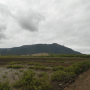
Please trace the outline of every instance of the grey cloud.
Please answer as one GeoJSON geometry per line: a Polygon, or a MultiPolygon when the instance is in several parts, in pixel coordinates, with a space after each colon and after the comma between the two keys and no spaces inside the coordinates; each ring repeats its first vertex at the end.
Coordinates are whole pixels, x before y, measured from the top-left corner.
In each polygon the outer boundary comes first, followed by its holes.
{"type": "Polygon", "coordinates": [[[44,19],[43,16],[36,12],[31,11],[27,12],[22,11],[20,12],[19,12],[17,17],[16,18],[19,24],[23,29],[31,31],[37,31],[38,29],[38,28],[40,21],[42,21],[44,19]]]}
{"type": "Polygon", "coordinates": [[[0,31],[4,30],[8,27],[5,25],[0,24],[0,31]]]}
{"type": "Polygon", "coordinates": [[[2,33],[0,33],[0,41],[2,39],[6,39],[6,36],[2,33]]]}
{"type": "Polygon", "coordinates": [[[0,4],[0,13],[5,16],[7,16],[11,15],[11,13],[9,9],[6,5],[2,4],[0,4]]]}
{"type": "Polygon", "coordinates": [[[6,5],[0,3],[0,32],[8,28],[7,27],[7,26],[9,18],[8,16],[11,16],[11,13],[9,9],[6,5]]]}

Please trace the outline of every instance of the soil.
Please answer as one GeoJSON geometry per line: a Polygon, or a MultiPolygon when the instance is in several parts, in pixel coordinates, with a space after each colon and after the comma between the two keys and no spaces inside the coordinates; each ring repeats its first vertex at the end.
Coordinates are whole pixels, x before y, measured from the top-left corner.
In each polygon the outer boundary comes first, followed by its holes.
{"type": "Polygon", "coordinates": [[[90,90],[90,70],[89,70],[85,72],[84,73],[79,75],[73,83],[68,85],[68,86],[63,89],[64,90],[90,90]]]}

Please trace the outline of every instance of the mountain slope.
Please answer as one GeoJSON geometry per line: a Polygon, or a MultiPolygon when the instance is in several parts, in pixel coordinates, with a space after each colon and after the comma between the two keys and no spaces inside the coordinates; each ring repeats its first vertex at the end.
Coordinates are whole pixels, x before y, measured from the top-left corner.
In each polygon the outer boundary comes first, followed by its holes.
{"type": "Polygon", "coordinates": [[[55,44],[40,44],[30,45],[26,45],[19,47],[10,48],[4,49],[0,49],[0,54],[5,55],[5,54],[8,55],[25,55],[30,54],[43,53],[48,53],[61,54],[82,54],[78,52],[64,46],[54,43],[55,44]]]}

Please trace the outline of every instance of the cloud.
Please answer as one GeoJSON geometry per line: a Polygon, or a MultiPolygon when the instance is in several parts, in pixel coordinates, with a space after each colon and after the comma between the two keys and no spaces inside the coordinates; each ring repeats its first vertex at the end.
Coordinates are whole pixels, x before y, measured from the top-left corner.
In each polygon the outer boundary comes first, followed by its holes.
{"type": "Polygon", "coordinates": [[[6,5],[0,3],[0,14],[4,15],[2,16],[7,16],[11,15],[11,13],[9,9],[6,5]]]}
{"type": "Polygon", "coordinates": [[[90,38],[90,1],[88,0],[18,0],[20,1],[16,0],[0,0],[0,9],[0,32],[2,32],[0,35],[1,35],[1,39],[4,39],[5,37],[5,36],[9,38],[8,40],[3,40],[3,44],[0,44],[0,47],[11,47],[20,46],[24,44],[43,43],[58,43],[65,46],[70,47],[77,50],[77,51],[80,50],[81,52],[85,52],[90,53],[90,38]],[[34,32],[34,31],[38,31],[39,32],[34,32]],[[45,17],[45,21],[43,21],[44,19],[45,17]],[[29,33],[26,31],[30,31],[29,33]],[[88,47],[87,49],[84,47],[88,47]],[[79,47],[83,46],[82,47],[82,48],[79,47]],[[27,39],[28,37],[28,41],[27,39]],[[89,47],[89,51],[88,49],[89,47]]]}
{"type": "Polygon", "coordinates": [[[0,33],[0,41],[2,39],[6,39],[6,36],[2,33],[0,33]]]}
{"type": "Polygon", "coordinates": [[[9,9],[6,5],[0,3],[0,32],[7,29],[8,19],[9,21],[9,16],[11,16],[11,13],[9,9]]]}
{"type": "Polygon", "coordinates": [[[2,31],[6,29],[8,27],[4,24],[0,23],[0,31],[2,31]]]}
{"type": "Polygon", "coordinates": [[[39,26],[39,24],[43,19],[44,21],[44,17],[40,14],[37,12],[35,12],[31,10],[27,11],[18,11],[18,12],[17,16],[15,16],[17,21],[22,28],[26,30],[33,31],[37,31],[39,26]]]}

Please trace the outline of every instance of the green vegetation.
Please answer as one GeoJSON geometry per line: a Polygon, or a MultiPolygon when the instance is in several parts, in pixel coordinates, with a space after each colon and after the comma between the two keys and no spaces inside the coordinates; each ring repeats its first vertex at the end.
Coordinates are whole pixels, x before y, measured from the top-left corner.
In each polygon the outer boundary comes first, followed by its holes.
{"type": "Polygon", "coordinates": [[[59,63],[64,63],[64,61],[59,61],[59,63]]]}
{"type": "Polygon", "coordinates": [[[18,71],[23,72],[22,68],[21,70],[18,71]]]}
{"type": "Polygon", "coordinates": [[[71,79],[77,75],[73,72],[67,72],[59,70],[55,72],[54,73],[51,77],[51,80],[54,81],[64,81],[62,80],[67,81],[71,79]]]}
{"type": "MultiPolygon", "coordinates": [[[[12,78],[15,82],[9,86],[9,82],[4,82],[7,78],[8,80],[8,75],[6,76],[7,75],[2,75],[2,79],[3,83],[0,82],[0,90],[14,90],[14,89],[17,90],[53,90],[52,86],[54,82],[55,83],[61,82],[60,83],[64,82],[68,83],[70,81],[75,80],[73,79],[82,73],[90,69],[90,61],[87,61],[88,59],[85,61],[82,60],[82,62],[77,60],[78,61],[71,61],[71,58],[69,59],[70,61],[67,60],[63,62],[65,62],[70,62],[69,64],[67,65],[67,64],[67,63],[62,64],[61,62],[59,64],[59,61],[63,61],[62,59],[59,60],[59,59],[56,60],[57,63],[52,63],[55,59],[51,60],[53,59],[51,57],[50,63],[47,63],[46,60],[41,62],[42,61],[37,62],[39,61],[34,62],[36,61],[30,62],[30,61],[25,63],[24,65],[22,62],[22,66],[20,62],[14,62],[14,61],[8,64],[10,65],[7,65],[7,68],[11,68],[8,73],[9,74],[11,75],[11,80],[12,78]],[[6,84],[6,87],[5,89],[3,89],[1,88],[4,88],[4,84],[6,84]],[[10,87],[8,88],[10,89],[6,89],[7,87],[10,87]],[[20,70],[15,70],[15,69],[19,69],[20,70]],[[71,63],[73,63],[75,64],[71,64],[71,63]],[[70,64],[70,66],[68,66],[68,65],[69,65],[70,64]],[[23,71],[26,70],[28,71],[23,71]],[[14,73],[13,71],[14,69],[14,73]],[[19,64],[21,65],[18,65],[19,64]],[[47,68],[46,66],[47,65],[47,68]],[[31,69],[33,70],[30,70],[31,69]],[[67,66],[66,65],[65,67],[66,64],[67,66]],[[11,89],[10,88],[11,87],[11,89]]],[[[84,77],[82,76],[79,78],[83,80],[84,77]]],[[[6,68],[5,70],[5,74],[7,74],[6,68]]],[[[67,59],[66,57],[65,59],[67,59]]],[[[11,84],[11,81],[10,82],[11,84]]]]}
{"type": "Polygon", "coordinates": [[[34,65],[37,66],[42,66],[42,64],[38,62],[34,65]]]}
{"type": "Polygon", "coordinates": [[[29,69],[34,69],[34,66],[30,66],[29,69]]]}
{"type": "Polygon", "coordinates": [[[35,74],[36,73],[31,70],[27,70],[29,71],[25,71],[22,76],[20,80],[16,82],[13,86],[16,88],[23,90],[52,90],[52,86],[50,84],[48,80],[48,77],[46,75],[40,78],[38,78],[34,76],[35,74]],[[47,80],[46,81],[46,79],[47,79],[47,80]]]}
{"type": "Polygon", "coordinates": [[[49,63],[56,63],[56,61],[49,61],[51,60],[47,61],[49,63]]]}
{"type": "Polygon", "coordinates": [[[7,78],[7,76],[5,75],[3,75],[3,78],[7,78]]]}
{"type": "Polygon", "coordinates": [[[47,75],[46,72],[42,72],[37,75],[40,77],[42,77],[47,75]]]}
{"type": "Polygon", "coordinates": [[[29,65],[34,65],[34,63],[30,62],[31,63],[26,63],[29,65]]]}
{"type": "Polygon", "coordinates": [[[35,66],[34,69],[41,70],[50,70],[50,68],[46,68],[43,64],[43,66],[35,66]]]}
{"type": "Polygon", "coordinates": [[[5,82],[0,82],[0,90],[11,90],[10,85],[9,87],[9,82],[7,81],[5,82]]]}
{"type": "Polygon", "coordinates": [[[53,67],[52,70],[55,71],[60,70],[64,70],[64,67],[62,66],[56,66],[58,67],[53,67]]]}
{"type": "Polygon", "coordinates": [[[80,62],[76,63],[69,67],[64,70],[67,72],[74,72],[76,74],[80,74],[88,70],[89,68],[90,70],[90,61],[82,61],[84,62],[80,62]]]}
{"type": "Polygon", "coordinates": [[[51,75],[51,80],[54,81],[60,81],[65,80],[65,81],[69,80],[78,75],[88,70],[89,68],[90,70],[90,61],[82,61],[84,62],[80,62],[76,63],[69,67],[65,68],[61,66],[55,67],[52,69],[57,72],[54,72],[52,76],[51,75]]]}
{"type": "Polygon", "coordinates": [[[15,69],[24,68],[24,66],[16,65],[8,65],[7,68],[11,68],[15,69]]]}

